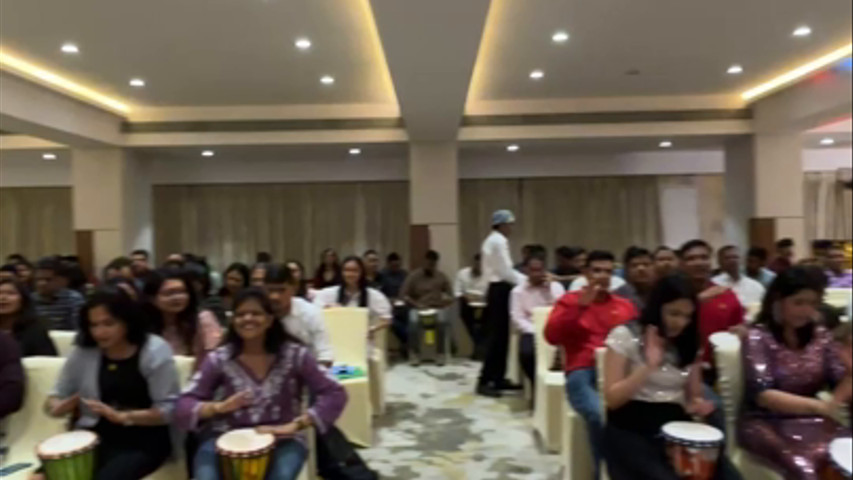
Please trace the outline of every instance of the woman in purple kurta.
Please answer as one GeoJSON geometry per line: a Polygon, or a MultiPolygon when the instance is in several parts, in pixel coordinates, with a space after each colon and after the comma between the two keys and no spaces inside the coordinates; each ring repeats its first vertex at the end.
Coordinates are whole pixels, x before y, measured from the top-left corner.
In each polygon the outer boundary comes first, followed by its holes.
{"type": "Polygon", "coordinates": [[[845,404],[849,404],[853,391],[849,359],[843,362],[839,347],[827,331],[814,323],[818,316],[816,308],[820,303],[819,288],[812,271],[797,267],[782,272],[769,289],[756,327],[750,330],[743,348],[746,391],[742,416],[738,429],[739,441],[744,449],[757,456],[789,480],[817,480],[828,465],[828,444],[835,438],[851,435],[831,418],[845,404]],[[834,389],[832,400],[818,400],[815,395],[826,389],[834,389]]]}
{"type": "Polygon", "coordinates": [[[209,354],[178,401],[175,414],[178,424],[188,430],[200,430],[201,443],[194,460],[194,479],[199,480],[220,480],[215,443],[219,435],[234,429],[255,428],[262,433],[272,433],[278,439],[267,479],[288,480],[296,479],[305,461],[308,449],[303,430],[312,426],[322,434],[335,422],[342,412],[347,400],[345,390],[334,380],[321,371],[308,349],[287,335],[281,323],[275,320],[272,308],[263,290],[251,288],[239,293],[234,300],[234,312],[231,328],[223,345],[209,354]],[[302,414],[303,391],[306,387],[314,400],[311,406],[302,414]]]}

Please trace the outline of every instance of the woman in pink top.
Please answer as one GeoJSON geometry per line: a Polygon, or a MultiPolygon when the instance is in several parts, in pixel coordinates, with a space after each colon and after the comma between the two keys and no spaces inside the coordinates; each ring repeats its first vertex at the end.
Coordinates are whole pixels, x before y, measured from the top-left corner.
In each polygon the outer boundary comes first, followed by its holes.
{"type": "Polygon", "coordinates": [[[149,276],[143,289],[144,305],[152,333],[162,336],[171,346],[175,355],[186,355],[195,357],[197,366],[205,355],[219,346],[222,336],[222,330],[215,316],[208,310],[199,312],[197,296],[188,279],[180,269],[162,269],[149,276]]]}

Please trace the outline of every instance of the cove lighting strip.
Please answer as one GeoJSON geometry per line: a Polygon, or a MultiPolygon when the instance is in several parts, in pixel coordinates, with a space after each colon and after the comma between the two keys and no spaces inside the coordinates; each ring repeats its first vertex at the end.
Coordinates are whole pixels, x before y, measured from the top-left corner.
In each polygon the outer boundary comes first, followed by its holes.
{"type": "Polygon", "coordinates": [[[127,113],[131,110],[127,104],[82,85],[50,71],[0,50],[0,67],[23,74],[28,77],[33,78],[62,91],[69,93],[121,113],[127,113]]]}
{"type": "Polygon", "coordinates": [[[747,101],[753,100],[794,82],[812,73],[822,69],[853,54],[853,44],[849,44],[843,47],[782,74],[766,82],[748,90],[742,93],[742,98],[747,101]]]}

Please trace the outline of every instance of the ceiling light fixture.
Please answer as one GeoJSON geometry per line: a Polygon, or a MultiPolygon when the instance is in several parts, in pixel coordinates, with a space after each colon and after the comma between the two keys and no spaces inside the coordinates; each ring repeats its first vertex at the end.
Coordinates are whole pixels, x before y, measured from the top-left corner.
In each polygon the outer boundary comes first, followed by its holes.
{"type": "Polygon", "coordinates": [[[324,85],[331,85],[335,83],[335,78],[329,75],[325,75],[320,78],[320,82],[324,85]]]}
{"type": "Polygon", "coordinates": [[[673,146],[673,142],[671,141],[666,140],[659,143],[660,148],[672,148],[673,146]]]}
{"type": "Polygon", "coordinates": [[[201,152],[201,156],[204,157],[213,157],[215,154],[216,153],[212,150],[205,150],[201,152]]]}
{"type": "Polygon", "coordinates": [[[41,157],[45,160],[56,160],[57,158],[56,154],[52,153],[44,153],[41,157]]]}
{"type": "Polygon", "coordinates": [[[506,148],[508,152],[517,152],[520,150],[520,146],[516,144],[510,144],[512,145],[508,145],[506,148]]]}
{"type": "Polygon", "coordinates": [[[560,44],[565,43],[569,40],[570,36],[567,32],[563,31],[556,31],[552,36],[552,42],[560,44]]]}
{"type": "Polygon", "coordinates": [[[133,78],[129,81],[129,85],[133,87],[140,88],[145,87],[146,83],[144,79],[138,78],[133,78]]]}
{"type": "Polygon", "coordinates": [[[349,150],[349,154],[353,156],[357,156],[361,154],[362,152],[363,151],[359,148],[352,148],[350,149],[349,150]]]}
{"type": "Polygon", "coordinates": [[[805,25],[798,27],[793,31],[792,35],[795,37],[807,37],[811,35],[812,33],[812,29],[808,26],[805,25]]]}
{"type": "Polygon", "coordinates": [[[529,77],[533,80],[539,80],[543,79],[545,75],[544,71],[540,69],[537,69],[532,71],[529,75],[529,77]]]}
{"type": "Polygon", "coordinates": [[[78,54],[79,52],[79,48],[76,44],[72,43],[65,43],[61,46],[61,50],[63,53],[70,54],[78,54]]]}
{"type": "Polygon", "coordinates": [[[131,109],[127,104],[70,80],[55,73],[4,52],[0,49],[0,67],[7,68],[16,72],[30,79],[85,100],[121,113],[128,113],[131,109]]]}
{"type": "Polygon", "coordinates": [[[728,68],[727,73],[731,75],[737,75],[742,74],[744,71],[743,65],[735,64],[728,68]]]}
{"type": "Polygon", "coordinates": [[[296,48],[300,50],[308,50],[312,46],[312,42],[307,38],[302,37],[304,38],[300,38],[296,39],[295,44],[296,48]]]}
{"type": "Polygon", "coordinates": [[[829,66],[853,54],[853,44],[847,44],[847,45],[793,69],[757,86],[745,91],[741,95],[744,100],[751,101],[792,83],[814,72],[829,66]]]}
{"type": "Polygon", "coordinates": [[[825,138],[823,138],[820,142],[821,145],[826,146],[831,146],[835,144],[836,143],[834,139],[829,137],[825,138]]]}

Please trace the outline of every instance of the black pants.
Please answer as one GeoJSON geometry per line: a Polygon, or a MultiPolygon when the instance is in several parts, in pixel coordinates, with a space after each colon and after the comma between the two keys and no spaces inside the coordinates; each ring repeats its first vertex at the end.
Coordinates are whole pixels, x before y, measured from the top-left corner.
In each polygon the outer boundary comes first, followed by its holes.
{"type": "Polygon", "coordinates": [[[479,380],[480,384],[504,382],[506,375],[510,323],[509,306],[509,299],[513,285],[507,282],[496,282],[489,285],[487,296],[486,319],[485,327],[488,339],[486,355],[479,380]]]}
{"type": "Polygon", "coordinates": [[[465,297],[461,297],[459,302],[460,316],[472,341],[473,347],[473,351],[472,358],[482,360],[484,357],[484,351],[486,346],[485,341],[484,322],[485,324],[485,311],[480,313],[481,318],[477,319],[476,309],[472,308],[465,297]]]}
{"type": "Polygon", "coordinates": [[[158,470],[166,461],[169,452],[161,448],[147,448],[129,449],[107,445],[101,445],[98,449],[98,469],[94,480],[141,480],[158,470]]]}
{"type": "Polygon", "coordinates": [[[525,375],[533,386],[535,387],[536,372],[536,349],[534,335],[532,334],[522,334],[519,338],[519,362],[525,375]]]}

